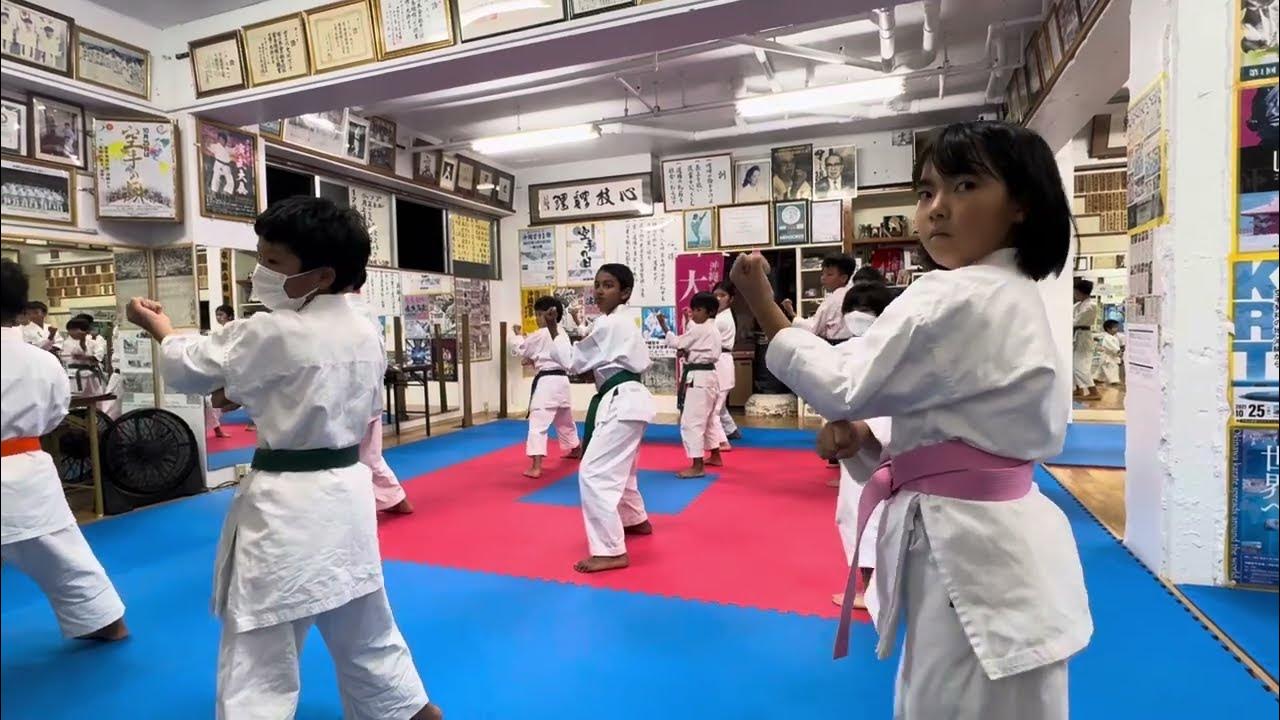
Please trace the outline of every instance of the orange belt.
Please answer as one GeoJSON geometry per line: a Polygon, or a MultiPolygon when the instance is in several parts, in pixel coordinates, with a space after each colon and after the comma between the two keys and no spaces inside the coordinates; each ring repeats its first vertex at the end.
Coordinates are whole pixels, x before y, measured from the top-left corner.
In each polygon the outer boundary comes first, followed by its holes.
{"type": "Polygon", "coordinates": [[[6,457],[29,452],[37,452],[42,450],[39,437],[20,437],[0,441],[0,456],[6,457]]]}

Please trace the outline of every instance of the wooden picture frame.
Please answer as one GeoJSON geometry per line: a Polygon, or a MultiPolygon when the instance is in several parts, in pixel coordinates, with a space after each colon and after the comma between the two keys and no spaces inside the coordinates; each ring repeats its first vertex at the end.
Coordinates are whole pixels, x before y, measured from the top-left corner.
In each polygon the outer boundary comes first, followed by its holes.
{"type": "Polygon", "coordinates": [[[240,31],[242,38],[247,80],[250,86],[257,87],[284,82],[311,75],[306,16],[299,12],[274,18],[242,27],[240,31]],[[264,73],[257,65],[255,57],[263,45],[290,46],[287,50],[293,69],[282,73],[264,73]]]}
{"type": "Polygon", "coordinates": [[[1032,105],[1038,100],[1044,89],[1046,80],[1043,70],[1043,59],[1041,55],[1042,42],[1041,38],[1042,34],[1038,29],[1032,36],[1025,49],[1026,67],[1029,97],[1033,98],[1032,105]]]}
{"type": "Polygon", "coordinates": [[[417,41],[397,45],[388,42],[387,16],[398,8],[416,5],[421,8],[425,4],[424,0],[371,0],[379,60],[385,60],[430,51],[454,45],[457,41],[453,20],[452,3],[446,0],[440,4],[444,11],[443,24],[444,38],[434,40],[434,35],[412,39],[417,41]]]}
{"type": "Polygon", "coordinates": [[[514,210],[515,180],[514,174],[498,171],[497,188],[495,195],[495,200],[498,206],[509,211],[514,210]]]}
{"type": "Polygon", "coordinates": [[[346,138],[343,159],[363,165],[368,165],[369,159],[369,133],[370,125],[369,121],[356,115],[348,113],[346,127],[346,138]]]}
{"type": "MultiPolygon", "coordinates": [[[[46,163],[64,165],[84,169],[86,165],[86,151],[85,144],[87,140],[85,113],[83,106],[34,94],[29,97],[29,133],[28,154],[32,159],[46,163]],[[74,135],[74,156],[66,150],[67,139],[65,131],[60,135],[41,132],[48,113],[68,114],[74,119],[74,126],[70,129],[74,135]],[[45,152],[44,147],[61,148],[50,152],[45,152]]],[[[66,119],[60,117],[55,124],[66,119]]]]}
{"type": "Polygon", "coordinates": [[[1049,11],[1044,21],[1043,30],[1041,34],[1043,47],[1049,70],[1046,77],[1046,84],[1050,78],[1056,78],[1065,57],[1061,36],[1061,27],[1059,19],[1057,6],[1053,6],[1049,11]]]}
{"type": "Polygon", "coordinates": [[[188,52],[196,98],[247,89],[249,85],[243,38],[239,29],[228,32],[188,42],[188,52]]]}
{"type": "Polygon", "coordinates": [[[259,138],[256,134],[237,128],[198,118],[196,122],[196,143],[200,185],[199,189],[200,215],[210,218],[250,223],[254,222],[261,208],[259,200],[261,179],[259,175],[257,162],[259,138]],[[222,136],[235,141],[230,148],[220,142],[222,136]],[[248,198],[247,204],[239,195],[248,198]]]}
{"type": "Polygon", "coordinates": [[[1097,159],[1114,159],[1127,157],[1128,151],[1123,134],[1121,144],[1116,146],[1109,145],[1113,115],[1104,113],[1096,115],[1091,119],[1090,139],[1088,147],[1088,156],[1097,159]]]}
{"type": "Polygon", "coordinates": [[[74,76],[74,49],[76,24],[73,18],[24,0],[0,0],[0,8],[9,11],[16,38],[5,47],[0,46],[0,56],[5,60],[19,63],[58,75],[70,78],[74,76]],[[55,63],[43,62],[37,58],[37,48],[27,48],[16,40],[17,29],[26,19],[30,19],[33,35],[41,23],[57,31],[56,23],[65,26],[65,35],[62,39],[63,54],[55,63]],[[17,47],[18,53],[12,52],[17,47]]]}
{"type": "MultiPolygon", "coordinates": [[[[95,117],[93,124],[94,151],[99,160],[96,164],[94,176],[95,215],[100,219],[160,222],[181,222],[183,218],[181,143],[179,128],[174,121],[163,118],[137,118],[95,117]],[[149,126],[143,134],[150,138],[150,131],[155,130],[157,147],[167,147],[168,158],[162,159],[157,152],[145,151],[140,157],[161,166],[168,164],[170,181],[164,189],[171,192],[172,202],[163,212],[151,211],[145,214],[138,213],[139,203],[129,201],[129,214],[113,209],[104,212],[104,203],[117,203],[117,198],[112,196],[126,190],[129,195],[137,195],[135,188],[143,185],[138,177],[118,187],[115,194],[106,183],[110,182],[114,159],[107,153],[107,162],[102,162],[99,148],[113,148],[116,143],[112,136],[130,126],[136,126],[133,131],[138,132],[142,126],[149,126]],[[167,144],[159,135],[169,135],[167,144]]],[[[128,151],[131,146],[123,145],[123,151],[128,151]]],[[[135,162],[133,173],[137,173],[135,162]]]]}
{"type": "Polygon", "coordinates": [[[438,150],[430,149],[426,146],[412,148],[412,178],[416,183],[429,187],[439,187],[442,169],[442,153],[438,150]]]}
{"type": "Polygon", "coordinates": [[[810,202],[807,198],[784,201],[774,201],[771,214],[771,227],[774,247],[789,247],[811,244],[810,202]]]}
{"type": "Polygon", "coordinates": [[[259,136],[279,141],[283,141],[283,131],[284,119],[277,119],[257,124],[259,136]]]}
{"type": "Polygon", "coordinates": [[[486,165],[477,163],[475,183],[473,193],[474,197],[481,200],[487,204],[494,204],[497,188],[497,180],[498,174],[496,170],[486,165]]]}
{"type": "Polygon", "coordinates": [[[7,207],[0,205],[0,217],[13,220],[74,227],[78,225],[77,197],[77,170],[69,166],[45,163],[12,156],[3,156],[0,161],[6,184],[21,183],[36,191],[42,190],[56,192],[64,196],[68,206],[65,219],[61,218],[55,219],[38,213],[42,199],[35,192],[25,201],[21,201],[21,193],[14,192],[5,194],[12,206],[7,207]],[[29,204],[30,208],[19,206],[20,200],[23,205],[29,204]],[[28,177],[22,178],[24,172],[28,177]],[[23,178],[29,182],[22,183],[23,178]]]}
{"type": "Polygon", "coordinates": [[[606,220],[653,216],[653,173],[647,172],[595,178],[587,178],[530,185],[528,191],[530,225],[594,223],[606,220]],[[606,190],[610,201],[608,209],[598,204],[594,210],[589,206],[600,197],[599,193],[606,190]],[[587,192],[585,208],[574,207],[573,196],[587,192]],[[547,199],[547,209],[543,208],[540,199],[547,199]]]}
{"type": "Polygon", "coordinates": [[[378,116],[370,116],[368,120],[368,164],[371,169],[391,175],[395,174],[398,150],[397,141],[398,126],[394,121],[378,116]]]}
{"type": "Polygon", "coordinates": [[[637,6],[637,0],[568,0],[569,14],[572,19],[591,16],[637,6]],[[577,10],[581,6],[593,6],[582,10],[577,10]]]}
{"type": "Polygon", "coordinates": [[[307,33],[307,46],[312,74],[320,74],[376,62],[378,58],[377,40],[369,0],[340,0],[329,4],[304,11],[307,33]],[[337,54],[330,41],[333,33],[337,33],[353,45],[351,53],[343,55],[337,54]]]}
{"type": "Polygon", "coordinates": [[[1054,10],[1057,17],[1058,32],[1064,58],[1072,55],[1081,37],[1081,32],[1083,28],[1082,17],[1076,0],[1058,0],[1054,10]]]}
{"type": "Polygon", "coordinates": [[[456,182],[454,192],[460,196],[471,197],[475,196],[475,185],[478,178],[478,164],[473,160],[457,154],[456,182]]]}
{"type": "Polygon", "coordinates": [[[146,100],[151,98],[151,55],[146,49],[129,44],[101,33],[79,26],[75,29],[75,77],[80,81],[146,100]],[[112,82],[123,75],[124,63],[119,67],[103,66],[108,61],[106,57],[91,59],[94,55],[104,55],[114,53],[121,56],[132,56],[140,61],[141,69],[134,72],[139,77],[137,82],[112,82]],[[86,75],[86,67],[101,68],[101,72],[86,75]],[[92,44],[97,46],[88,49],[88,56],[85,47],[92,44]]]}
{"type": "Polygon", "coordinates": [[[718,245],[721,250],[735,250],[763,248],[772,246],[772,202],[757,202],[722,206],[718,208],[718,245]]]}
{"type": "Polygon", "coordinates": [[[459,41],[464,43],[521,31],[569,20],[570,16],[565,0],[554,0],[551,7],[526,10],[506,11],[506,22],[497,21],[498,16],[488,11],[485,6],[489,0],[451,0],[457,11],[456,21],[459,41]],[[480,27],[478,31],[468,32],[469,27],[475,28],[481,21],[487,21],[489,25],[480,27]],[[526,16],[515,18],[511,17],[521,12],[527,12],[526,16]],[[559,10],[558,14],[553,14],[552,7],[559,10]],[[542,14],[538,14],[538,10],[542,10],[542,14]]]}
{"type": "Polygon", "coordinates": [[[675,158],[663,160],[660,165],[663,193],[664,208],[672,212],[724,204],[733,204],[735,184],[733,159],[730,153],[717,153],[713,154],[675,158]],[[695,172],[700,176],[706,170],[705,197],[694,197],[694,188],[683,178],[693,176],[695,172]],[[723,175],[719,188],[715,185],[717,172],[723,175]],[[676,187],[672,184],[678,181],[685,187],[676,187]],[[722,190],[717,198],[716,189],[722,190]]]}
{"type": "Polygon", "coordinates": [[[717,206],[708,206],[708,207],[685,209],[682,214],[683,244],[684,252],[702,252],[714,250],[718,244],[718,234],[719,227],[717,206]],[[701,222],[709,222],[709,228],[704,241],[699,230],[699,218],[707,218],[701,222]],[[696,233],[695,242],[691,242],[690,233],[691,228],[696,233]]]}
{"type": "Polygon", "coordinates": [[[448,192],[455,192],[456,186],[458,165],[457,155],[449,155],[441,153],[439,167],[439,175],[436,187],[448,192]]]}

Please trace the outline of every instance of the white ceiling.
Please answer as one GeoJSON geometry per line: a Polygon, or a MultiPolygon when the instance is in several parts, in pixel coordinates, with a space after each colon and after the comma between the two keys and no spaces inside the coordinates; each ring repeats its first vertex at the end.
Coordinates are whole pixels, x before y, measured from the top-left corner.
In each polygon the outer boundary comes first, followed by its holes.
{"type": "MultiPolygon", "coordinates": [[[[258,0],[91,0],[96,4],[161,29],[208,17],[258,4],[258,0]]],[[[308,3],[299,3],[299,10],[308,3]]]]}

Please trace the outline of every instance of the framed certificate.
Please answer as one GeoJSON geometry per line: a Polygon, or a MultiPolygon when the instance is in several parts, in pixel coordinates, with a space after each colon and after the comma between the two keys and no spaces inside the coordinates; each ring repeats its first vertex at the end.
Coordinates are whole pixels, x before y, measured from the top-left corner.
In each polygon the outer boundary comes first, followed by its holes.
{"type": "Polygon", "coordinates": [[[308,75],[310,71],[307,43],[306,23],[302,12],[242,27],[245,58],[249,83],[255,87],[289,80],[308,75]]]}
{"type": "Polygon", "coordinates": [[[453,45],[455,41],[450,3],[446,0],[372,0],[374,4],[374,19],[380,59],[387,59],[422,52],[453,45]]]}
{"type": "Polygon", "coordinates": [[[233,31],[189,43],[189,57],[192,69],[196,96],[200,97],[248,88],[245,72],[244,55],[239,31],[233,31]]]}
{"type": "Polygon", "coordinates": [[[766,202],[721,206],[718,212],[719,226],[719,240],[720,248],[725,250],[746,248],[765,247],[770,245],[771,216],[771,204],[766,202]]]}
{"type": "Polygon", "coordinates": [[[567,20],[568,14],[563,0],[531,0],[515,3],[504,0],[456,0],[461,41],[465,42],[531,28],[550,23],[567,20]]]}
{"type": "Polygon", "coordinates": [[[569,0],[571,13],[574,18],[606,12],[636,5],[636,0],[569,0]]]}
{"type": "Polygon", "coordinates": [[[369,0],[342,0],[342,1],[306,11],[309,53],[313,72],[322,73],[376,61],[377,49],[369,0]]]}

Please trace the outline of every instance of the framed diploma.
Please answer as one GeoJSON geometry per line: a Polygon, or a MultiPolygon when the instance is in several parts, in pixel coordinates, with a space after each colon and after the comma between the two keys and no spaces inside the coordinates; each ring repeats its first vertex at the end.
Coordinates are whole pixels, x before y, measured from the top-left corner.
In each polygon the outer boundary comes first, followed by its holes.
{"type": "Polygon", "coordinates": [[[636,0],[569,0],[571,13],[574,18],[600,13],[636,5],[636,0]]]}
{"type": "Polygon", "coordinates": [[[721,249],[733,249],[765,247],[770,245],[771,220],[770,215],[771,204],[766,202],[723,206],[719,208],[719,240],[721,249]]]}
{"type": "Polygon", "coordinates": [[[243,27],[242,32],[248,80],[251,85],[258,86],[281,82],[308,75],[310,71],[305,18],[301,12],[243,27]]]}
{"type": "Polygon", "coordinates": [[[189,42],[189,57],[192,69],[196,96],[201,97],[248,88],[245,72],[244,55],[239,31],[232,31],[227,33],[189,42]]]}
{"type": "Polygon", "coordinates": [[[322,73],[372,62],[377,59],[377,50],[370,7],[367,0],[342,0],[342,1],[306,11],[309,53],[313,72],[322,73]]]}
{"type": "Polygon", "coordinates": [[[449,46],[455,43],[450,3],[446,0],[371,0],[374,4],[374,19],[380,59],[392,58],[431,50],[449,46]]]}
{"type": "Polygon", "coordinates": [[[569,17],[563,0],[531,0],[515,3],[502,0],[455,0],[459,17],[458,22],[462,43],[493,36],[527,29],[550,23],[564,21],[569,17]]]}

